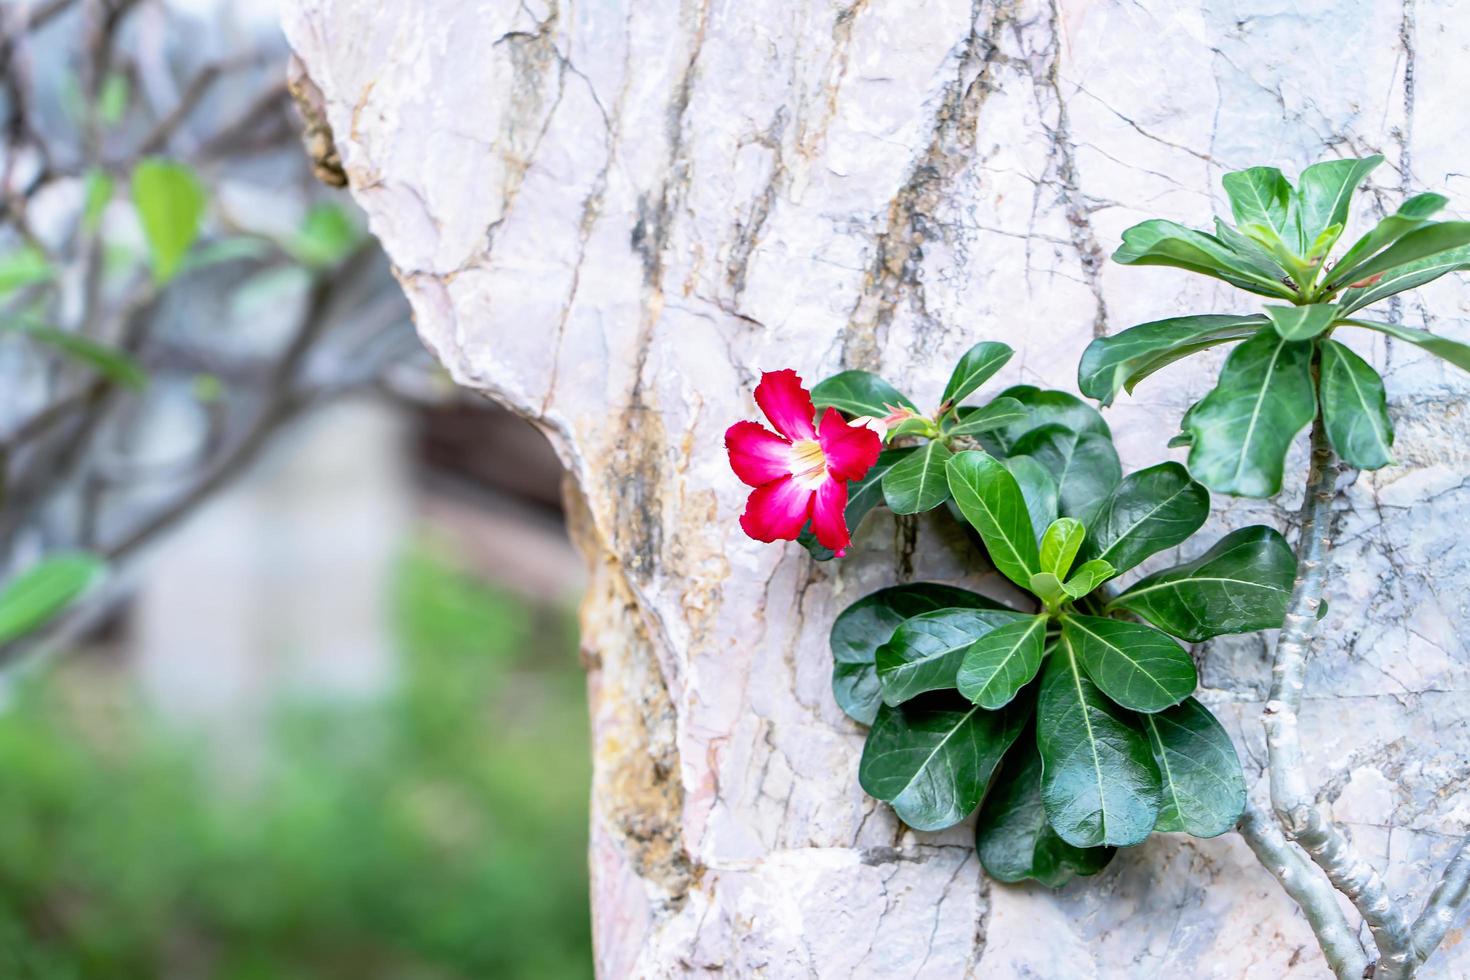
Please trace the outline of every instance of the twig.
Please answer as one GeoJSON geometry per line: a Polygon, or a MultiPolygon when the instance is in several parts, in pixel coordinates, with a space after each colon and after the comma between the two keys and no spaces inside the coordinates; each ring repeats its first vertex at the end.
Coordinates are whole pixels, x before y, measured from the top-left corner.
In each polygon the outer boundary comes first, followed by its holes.
{"type": "Polygon", "coordinates": [[[1322,599],[1332,535],[1332,509],[1339,466],[1332,452],[1320,412],[1313,424],[1307,489],[1301,512],[1301,531],[1297,546],[1298,568],[1288,609],[1276,646],[1272,686],[1263,716],[1268,748],[1272,805],[1287,837],[1297,843],[1325,873],[1335,888],[1349,898],[1368,925],[1381,958],[1377,968],[1390,974],[1409,963],[1409,923],[1392,899],[1380,874],[1356,853],[1342,830],[1323,816],[1307,784],[1298,723],[1308,651],[1322,599]]]}
{"type": "Polygon", "coordinates": [[[1336,893],[1322,872],[1305,859],[1297,848],[1285,838],[1273,819],[1254,804],[1249,803],[1236,828],[1262,865],[1274,876],[1292,899],[1296,902],[1314,933],[1331,969],[1338,980],[1360,980],[1364,975],[1368,960],[1338,903],[1336,893]]]}
{"type": "Polygon", "coordinates": [[[1423,911],[1414,923],[1411,935],[1412,955],[1415,963],[1422,963],[1437,948],[1464,905],[1470,890],[1470,840],[1462,842],[1433,891],[1423,911]]]}

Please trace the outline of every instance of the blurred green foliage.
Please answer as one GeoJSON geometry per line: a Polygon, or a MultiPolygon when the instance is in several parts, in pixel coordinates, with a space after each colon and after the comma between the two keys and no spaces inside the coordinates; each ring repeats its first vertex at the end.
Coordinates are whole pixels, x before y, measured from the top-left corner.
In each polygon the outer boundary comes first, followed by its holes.
{"type": "Polygon", "coordinates": [[[212,753],[151,718],[107,670],[81,664],[22,682],[0,720],[0,976],[23,980],[171,978],[238,980],[458,980],[462,978],[572,978],[591,975],[585,836],[590,763],[582,676],[574,654],[574,629],[565,611],[531,608],[464,576],[426,550],[416,549],[404,560],[395,610],[404,670],[398,693],[382,703],[352,708],[292,705],[278,711],[263,763],[212,753]]]}

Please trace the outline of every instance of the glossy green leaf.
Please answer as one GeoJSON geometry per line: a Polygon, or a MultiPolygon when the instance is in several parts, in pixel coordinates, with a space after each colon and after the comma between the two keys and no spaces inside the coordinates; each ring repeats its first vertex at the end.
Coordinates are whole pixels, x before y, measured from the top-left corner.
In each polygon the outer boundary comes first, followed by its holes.
{"type": "Polygon", "coordinates": [[[1046,659],[1037,706],[1037,746],[1044,766],[1041,787],[1042,800],[1049,824],[1062,839],[1075,847],[1129,846],[1142,842],[1153,828],[1161,803],[1161,779],[1146,739],[1135,716],[1108,700],[1088,677],[1065,644],[1046,659]]]}
{"type": "Polygon", "coordinates": [[[1111,602],[1109,608],[1135,613],[1166,632],[1193,643],[1221,635],[1281,627],[1296,573],[1296,558],[1281,533],[1264,526],[1249,526],[1228,534],[1197,559],[1146,576],[1111,602]]]}
{"type": "Polygon", "coordinates": [[[1113,253],[1113,260],[1123,264],[1170,266],[1220,279],[1245,290],[1262,295],[1288,298],[1293,294],[1286,286],[1256,271],[1248,260],[1241,257],[1214,236],[1162,219],[1151,219],[1127,229],[1123,234],[1123,245],[1113,253]]]}
{"type": "Polygon", "coordinates": [[[183,164],[155,158],[140,162],[132,173],[132,195],[149,249],[154,278],[159,283],[166,282],[176,274],[184,257],[199,234],[205,206],[205,191],[191,168],[183,164]]]}
{"type": "Polygon", "coordinates": [[[976,847],[982,865],[989,876],[1004,883],[1032,879],[1052,888],[1061,887],[1075,875],[1090,876],[1102,870],[1117,851],[1111,847],[1076,848],[1062,840],[1048,824],[1041,794],[1042,764],[1035,743],[1034,731],[1028,730],[1019,737],[996,773],[979,812],[976,827],[976,847]]]}
{"type": "Polygon", "coordinates": [[[1063,643],[1078,659],[1092,680],[1109,698],[1126,708],[1141,712],[1155,712],[1176,704],[1193,692],[1198,682],[1197,672],[1191,656],[1177,641],[1150,626],[1102,617],[1073,614],[1063,619],[1063,643]]]}
{"type": "Polygon", "coordinates": [[[1048,618],[1045,614],[1028,617],[1018,617],[1015,621],[1001,625],[974,640],[965,650],[956,675],[956,686],[962,695],[984,708],[999,709],[1013,700],[1019,691],[1035,677],[1041,665],[1048,618]]]}
{"type": "Polygon", "coordinates": [[[1381,378],[1375,370],[1354,352],[1336,341],[1328,340],[1321,345],[1320,392],[1324,422],[1330,442],[1339,456],[1358,469],[1377,469],[1392,463],[1393,426],[1387,412],[1386,395],[1381,378]]]}
{"type": "MultiPolygon", "coordinates": [[[[883,450],[872,468],[859,480],[850,482],[848,486],[848,501],[844,512],[845,522],[850,532],[855,534],[866,515],[879,504],[884,502],[882,480],[890,470],[916,451],[916,446],[883,450]]],[[[817,561],[827,561],[835,557],[835,553],[820,544],[808,525],[797,539],[817,561]]]]}
{"type": "Polygon", "coordinates": [[[1046,528],[1058,516],[1058,493],[1055,481],[1043,465],[1031,457],[1017,456],[1003,460],[1003,464],[1016,480],[1023,496],[1033,529],[1046,528]]]}
{"type": "Polygon", "coordinates": [[[1232,212],[1237,224],[1259,223],[1271,228],[1279,235],[1283,235],[1287,227],[1288,209],[1292,188],[1279,169],[1269,167],[1253,167],[1245,170],[1228,173],[1222,177],[1222,183],[1230,201],[1232,212]]]}
{"type": "Polygon", "coordinates": [[[978,343],[968,350],[959,360],[944,390],[941,405],[954,405],[974,391],[992,377],[1015,354],[1011,347],[1003,343],[986,341],[978,343]]]}
{"type": "Polygon", "coordinates": [[[1358,270],[1367,259],[1376,253],[1426,224],[1430,216],[1440,210],[1448,202],[1446,197],[1433,193],[1423,193],[1404,201],[1396,213],[1381,220],[1376,226],[1363,236],[1335,263],[1327,278],[1334,288],[1357,281],[1362,278],[1358,270]]]}
{"type": "Polygon", "coordinates": [[[995,568],[1017,585],[1026,588],[1032,573],[1038,570],[1039,549],[1024,497],[1015,478],[998,460],[984,452],[969,451],[953,455],[947,467],[949,485],[955,500],[966,519],[979,532],[995,568]]]}
{"type": "Polygon", "coordinates": [[[1061,425],[1076,432],[1095,432],[1110,439],[1111,432],[1101,415],[1094,407],[1069,393],[1026,385],[1018,385],[1001,392],[997,398],[1014,398],[1027,410],[1024,417],[994,433],[996,444],[1008,455],[1014,444],[1032,430],[1054,424],[1061,425]]]}
{"type": "Polygon", "coordinates": [[[1313,339],[1329,328],[1338,314],[1337,305],[1330,303],[1295,306],[1265,305],[1265,311],[1277,334],[1283,339],[1296,341],[1313,339]]]}
{"type": "Polygon", "coordinates": [[[1003,429],[1025,420],[1028,413],[1026,408],[1016,399],[1007,397],[999,397],[982,407],[961,406],[957,412],[957,422],[948,430],[948,434],[954,436],[964,436],[1003,429]]]}
{"type": "Polygon", "coordinates": [[[1118,572],[1110,563],[1101,559],[1093,559],[1083,563],[1063,585],[1064,592],[1072,598],[1077,599],[1090,594],[1118,572]]]}
{"type": "Polygon", "coordinates": [[[43,253],[33,246],[26,245],[0,255],[0,297],[17,289],[49,281],[54,277],[54,269],[43,253]]]}
{"type": "Polygon", "coordinates": [[[1103,502],[1090,522],[1084,557],[1104,559],[1118,572],[1132,568],[1153,554],[1182,543],[1204,524],[1209,515],[1209,494],[1205,487],[1189,477],[1187,470],[1177,462],[1167,462],[1129,474],[1103,502]]]}
{"type": "Polygon", "coordinates": [[[1354,319],[1347,322],[1351,325],[1373,330],[1413,344],[1445,360],[1466,371],[1470,371],[1470,346],[1417,328],[1404,327],[1394,324],[1354,319]]]}
{"type": "Polygon", "coordinates": [[[1188,463],[1190,475],[1214,491],[1259,498],[1274,495],[1281,487],[1285,453],[1298,432],[1313,419],[1317,406],[1310,370],[1311,344],[1283,340],[1273,332],[1264,332],[1235,348],[1225,363],[1216,387],[1190,410],[1184,421],[1184,430],[1192,439],[1188,463]]]}
{"type": "Polygon", "coordinates": [[[953,691],[935,692],[898,707],[882,705],[868,735],[859,767],[859,784],[872,797],[889,802],[902,821],[918,831],[937,831],[960,822],[978,806],[993,770],[1024,727],[1027,713],[1013,706],[1000,711],[987,711],[966,701],[953,691]]]}
{"type": "Polygon", "coordinates": [[[147,384],[147,374],[131,356],[119,349],[74,332],[36,324],[19,324],[19,332],[39,343],[46,345],[124,387],[140,389],[147,384]]]}
{"type": "Polygon", "coordinates": [[[1309,166],[1300,173],[1297,187],[1291,198],[1289,223],[1296,229],[1296,247],[1298,254],[1306,255],[1310,247],[1326,229],[1333,225],[1342,226],[1346,224],[1352,195],[1368,174],[1382,162],[1382,156],[1375,154],[1366,158],[1331,160],[1309,166]]]}
{"type": "Polygon", "coordinates": [[[1142,720],[1162,781],[1162,801],[1155,830],[1163,832],[1180,831],[1202,838],[1215,837],[1233,828],[1245,808],[1246,788],[1237,753],[1226,731],[1205,707],[1192,697],[1171,708],[1155,714],[1144,715],[1142,720]]]}
{"type": "Polygon", "coordinates": [[[918,448],[890,469],[882,479],[882,491],[888,506],[896,514],[914,514],[929,510],[943,503],[950,496],[945,466],[953,455],[941,440],[931,440],[918,448]]]}
{"type": "Polygon", "coordinates": [[[926,613],[905,620],[875,652],[875,663],[884,702],[891,705],[900,704],[928,691],[955,688],[958,670],[972,644],[996,629],[1024,618],[1022,614],[1004,610],[973,608],[948,608],[926,613]]]}
{"type": "Polygon", "coordinates": [[[934,583],[912,583],[883,589],[868,595],[847,607],[834,621],[830,634],[830,645],[833,657],[833,690],[835,699],[844,712],[860,723],[871,724],[881,702],[881,688],[876,669],[876,649],[890,639],[897,628],[908,619],[940,609],[1003,609],[996,601],[967,590],[934,583]]]}
{"type": "Polygon", "coordinates": [[[1031,575],[1027,587],[1030,592],[1038,598],[1049,608],[1054,608],[1061,602],[1066,594],[1061,579],[1052,572],[1038,572],[1031,575]]]}
{"type": "Polygon", "coordinates": [[[0,645],[11,642],[44,625],[63,611],[97,581],[105,567],[101,559],[91,553],[80,552],[54,555],[39,562],[6,583],[0,591],[0,645]]]}
{"type": "Polygon", "coordinates": [[[1070,518],[1060,518],[1050,524],[1043,534],[1040,549],[1040,568],[1055,575],[1060,579],[1065,578],[1086,536],[1086,528],[1077,520],[1070,518]]]}
{"type": "Polygon", "coordinates": [[[1438,222],[1427,224],[1405,235],[1394,244],[1378,254],[1360,263],[1351,272],[1345,273],[1343,279],[1333,281],[1355,282],[1447,253],[1457,253],[1470,243],[1470,222],[1438,222]]]}
{"type": "Polygon", "coordinates": [[[1349,288],[1340,295],[1339,302],[1344,316],[1401,292],[1421,286],[1450,272],[1470,269],[1470,245],[1458,249],[1454,249],[1391,268],[1382,273],[1380,279],[1356,289],[1349,288]]]}
{"type": "Polygon", "coordinates": [[[1012,455],[1032,457],[1043,465],[1057,482],[1060,512],[1064,516],[1073,517],[1087,523],[1097,508],[1118,484],[1121,477],[1121,464],[1110,438],[1095,432],[1076,432],[1059,425],[1048,425],[1030,432],[1016,443],[1012,450],[1012,455]]]}
{"type": "MultiPolygon", "coordinates": [[[[1254,239],[1244,234],[1217,217],[1215,221],[1215,236],[1233,252],[1246,265],[1267,279],[1283,283],[1290,275],[1281,256],[1254,239]]],[[[1279,235],[1271,228],[1271,242],[1279,242],[1279,235]]],[[[1260,229],[1269,227],[1256,222],[1253,227],[1260,229]]]]}
{"type": "Polygon", "coordinates": [[[882,418],[890,414],[887,406],[906,407],[917,410],[915,404],[877,375],[862,370],[850,370],[834,375],[816,384],[811,391],[814,404],[819,412],[830,405],[851,416],[867,416],[882,418]]]}
{"type": "Polygon", "coordinates": [[[1199,315],[1173,318],[1136,325],[1111,336],[1094,339],[1084,352],[1078,368],[1078,385],[1083,394],[1098,400],[1104,405],[1111,404],[1120,390],[1131,390],[1136,383],[1169,363],[1204,349],[1253,335],[1269,321],[1261,315],[1199,315]]]}

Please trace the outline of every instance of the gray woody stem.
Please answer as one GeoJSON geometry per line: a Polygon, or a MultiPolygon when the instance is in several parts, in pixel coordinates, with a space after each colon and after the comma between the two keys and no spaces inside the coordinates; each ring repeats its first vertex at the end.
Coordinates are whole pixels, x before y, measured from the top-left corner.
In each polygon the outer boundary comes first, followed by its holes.
{"type": "Polygon", "coordinates": [[[1299,849],[1286,839],[1272,817],[1253,804],[1248,804],[1236,828],[1262,865],[1271,873],[1300,908],[1311,927],[1337,980],[1359,980],[1364,974],[1368,961],[1361,945],[1346,919],[1335,891],[1321,872],[1304,858],[1299,849]]]}
{"type": "Polygon", "coordinates": [[[1415,964],[1422,963],[1438,946],[1470,894],[1470,840],[1461,844],[1430,897],[1424,910],[1414,924],[1411,936],[1412,953],[1415,964]]]}
{"type": "Polygon", "coordinates": [[[1329,445],[1320,413],[1313,425],[1307,490],[1301,513],[1301,530],[1297,548],[1298,568],[1288,609],[1275,649],[1272,686],[1263,717],[1268,749],[1272,805],[1287,837],[1297,843],[1325,873],[1335,888],[1349,898],[1369,927],[1380,956],[1378,976],[1401,976],[1412,970],[1409,923],[1393,901],[1379,873],[1357,854],[1341,829],[1323,816],[1307,783],[1298,726],[1307,655],[1322,598],[1331,538],[1331,512],[1339,466],[1329,445]]]}

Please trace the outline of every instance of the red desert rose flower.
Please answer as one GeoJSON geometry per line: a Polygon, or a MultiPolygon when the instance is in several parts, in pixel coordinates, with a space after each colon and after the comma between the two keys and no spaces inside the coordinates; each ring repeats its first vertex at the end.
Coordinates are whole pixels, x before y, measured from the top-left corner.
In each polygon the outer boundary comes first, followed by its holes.
{"type": "Polygon", "coordinates": [[[764,373],[753,397],[777,432],[750,421],[737,422],[726,431],[726,445],[733,471],[745,484],[754,487],[739,523],[748,535],[757,541],[795,540],[809,519],[818,542],[842,556],[851,539],[844,515],[848,497],[847,482],[861,478],[875,462],[881,449],[881,439],[872,429],[848,423],[836,409],[828,407],[816,429],[813,424],[815,409],[810,395],[793,369],[764,373]]]}

